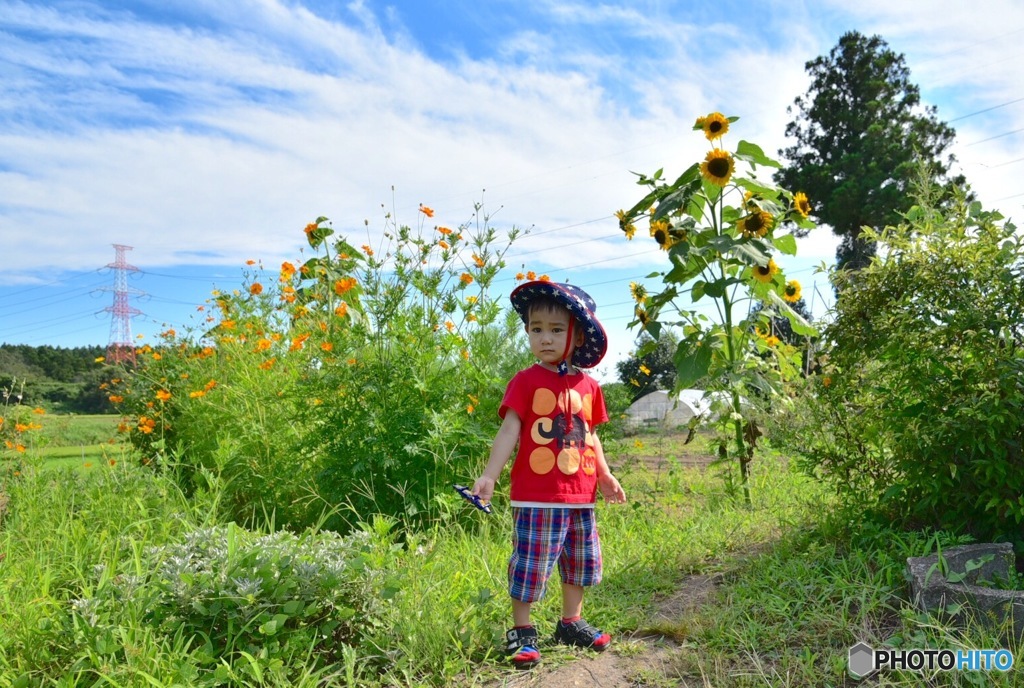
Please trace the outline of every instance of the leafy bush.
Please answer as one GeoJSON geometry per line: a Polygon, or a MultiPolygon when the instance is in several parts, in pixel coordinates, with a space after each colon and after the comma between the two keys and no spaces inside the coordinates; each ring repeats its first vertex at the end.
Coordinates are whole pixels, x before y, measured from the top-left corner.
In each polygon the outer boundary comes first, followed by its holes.
{"type": "Polygon", "coordinates": [[[801,443],[806,467],[833,484],[848,503],[874,506],[907,523],[970,533],[979,538],[1020,538],[1024,509],[1024,474],[1021,470],[1024,439],[1024,241],[999,214],[984,211],[979,204],[962,202],[946,216],[923,203],[909,212],[903,225],[865,234],[880,245],[879,257],[844,286],[837,303],[835,320],[824,333],[831,346],[801,443]]]}
{"type": "Polygon", "coordinates": [[[185,488],[190,490],[199,470],[215,471],[226,485],[222,507],[227,519],[301,527],[320,521],[329,512],[327,527],[341,531],[372,513],[387,513],[409,521],[427,521],[444,512],[436,488],[478,473],[496,428],[496,410],[506,380],[525,362],[518,321],[503,315],[488,289],[504,264],[495,233],[476,207],[476,222],[456,228],[423,225],[435,212],[421,205],[419,227],[398,226],[387,214],[383,244],[356,248],[343,239],[335,239],[326,217],[309,224],[304,231],[314,255],[299,265],[285,261],[275,276],[258,267],[238,293],[216,293],[202,327],[183,334],[168,329],[161,345],[138,349],[138,367],[111,381],[110,396],[127,416],[123,427],[149,460],[173,459],[185,488]]]}
{"type": "Polygon", "coordinates": [[[374,562],[375,536],[370,530],[359,530],[344,538],[331,532],[307,533],[300,537],[282,531],[261,536],[231,524],[192,531],[179,543],[149,548],[135,558],[121,560],[114,571],[100,565],[95,590],[71,602],[73,633],[79,645],[88,648],[106,661],[119,652],[119,629],[125,624],[151,627],[161,636],[191,639],[198,660],[212,668],[221,660],[247,653],[267,664],[311,653],[325,663],[334,661],[345,645],[353,645],[383,622],[385,608],[379,595],[383,576],[374,562]]]}

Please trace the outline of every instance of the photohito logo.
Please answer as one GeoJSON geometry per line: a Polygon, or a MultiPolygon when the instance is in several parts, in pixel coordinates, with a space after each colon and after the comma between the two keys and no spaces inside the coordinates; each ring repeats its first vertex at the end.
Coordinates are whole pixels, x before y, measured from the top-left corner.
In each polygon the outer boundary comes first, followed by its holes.
{"type": "Polygon", "coordinates": [[[937,669],[944,671],[1010,671],[1014,662],[1013,653],[1006,649],[961,649],[957,650],[943,649],[874,649],[862,641],[849,648],[848,665],[850,673],[856,678],[864,678],[880,670],[892,670],[929,671],[937,669]]]}

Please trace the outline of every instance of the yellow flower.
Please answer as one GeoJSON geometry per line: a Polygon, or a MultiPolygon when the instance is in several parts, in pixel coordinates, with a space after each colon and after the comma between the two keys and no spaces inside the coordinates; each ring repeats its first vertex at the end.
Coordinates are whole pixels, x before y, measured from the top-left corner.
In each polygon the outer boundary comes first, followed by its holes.
{"type": "Polygon", "coordinates": [[[774,335],[770,335],[764,338],[765,343],[770,347],[775,347],[780,343],[780,339],[774,335]]]}
{"type": "Polygon", "coordinates": [[[95,364],[96,363],[100,363],[105,362],[105,358],[104,356],[100,356],[94,359],[95,364]]]}
{"type": "Polygon", "coordinates": [[[801,297],[801,286],[797,280],[791,280],[787,282],[783,292],[783,297],[785,301],[792,303],[799,301],[801,297]]]}
{"type": "Polygon", "coordinates": [[[479,299],[475,296],[470,296],[466,298],[466,300],[467,304],[471,305],[471,306],[476,304],[478,300],[479,299]]]}
{"type": "Polygon", "coordinates": [[[454,328],[454,323],[451,321],[445,321],[445,326],[448,332],[452,332],[454,328]]]}
{"type": "Polygon", "coordinates": [[[635,282],[630,282],[630,292],[634,300],[639,304],[643,304],[646,300],[648,295],[646,288],[642,285],[635,282]]]}
{"type": "Polygon", "coordinates": [[[650,222],[650,236],[654,238],[662,250],[669,250],[675,242],[675,238],[670,234],[668,221],[663,220],[658,220],[650,222]]]}
{"type": "Polygon", "coordinates": [[[734,170],[734,161],[731,154],[726,151],[718,149],[714,149],[707,154],[705,160],[700,166],[701,172],[705,179],[714,184],[720,187],[724,187],[728,182],[734,170]]]}
{"type": "Polygon", "coordinates": [[[651,372],[651,370],[645,365],[641,364],[639,368],[640,372],[641,372],[646,376],[650,376],[651,372]]]}
{"type": "Polygon", "coordinates": [[[750,237],[764,237],[772,227],[774,220],[773,216],[769,212],[756,210],[740,220],[737,225],[743,236],[750,237]]]}
{"type": "Polygon", "coordinates": [[[729,121],[725,116],[718,112],[714,112],[698,120],[704,132],[707,139],[712,141],[721,137],[728,132],[729,126],[729,121]]]}
{"type": "Polygon", "coordinates": [[[199,398],[205,396],[206,392],[202,390],[196,390],[189,393],[190,398],[199,398]]]}
{"type": "Polygon", "coordinates": [[[752,273],[755,279],[763,283],[769,283],[779,271],[779,268],[771,258],[766,266],[754,266],[752,269],[752,273]]]}
{"type": "Polygon", "coordinates": [[[794,196],[793,201],[795,210],[805,219],[809,216],[812,210],[811,206],[807,197],[803,192],[797,192],[794,196]]]}
{"type": "Polygon", "coordinates": [[[635,235],[636,229],[635,225],[631,222],[627,222],[624,210],[621,209],[615,212],[615,215],[618,219],[620,229],[625,233],[628,240],[632,240],[633,236],[635,235]]]}

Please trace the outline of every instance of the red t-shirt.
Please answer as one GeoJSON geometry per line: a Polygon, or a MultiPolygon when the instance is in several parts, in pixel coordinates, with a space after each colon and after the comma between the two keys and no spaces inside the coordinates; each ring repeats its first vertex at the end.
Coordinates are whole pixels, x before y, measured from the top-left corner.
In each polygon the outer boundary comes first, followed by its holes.
{"type": "Polygon", "coordinates": [[[511,501],[516,502],[530,502],[572,504],[590,504],[595,502],[597,482],[594,428],[608,419],[600,384],[584,373],[562,376],[537,364],[516,374],[508,385],[498,413],[503,419],[508,409],[513,409],[522,421],[517,453],[511,472],[511,501]],[[571,420],[566,410],[572,409],[571,420]]]}

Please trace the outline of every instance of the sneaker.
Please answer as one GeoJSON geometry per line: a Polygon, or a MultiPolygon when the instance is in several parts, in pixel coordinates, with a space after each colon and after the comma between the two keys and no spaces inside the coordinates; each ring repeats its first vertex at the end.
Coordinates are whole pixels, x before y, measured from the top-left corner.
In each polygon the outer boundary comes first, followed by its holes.
{"type": "Polygon", "coordinates": [[[538,648],[538,635],[536,629],[531,626],[524,628],[514,628],[507,631],[506,636],[507,641],[506,650],[513,665],[518,669],[530,669],[540,662],[540,654],[538,648]]]}
{"type": "Polygon", "coordinates": [[[610,644],[611,636],[592,626],[581,618],[571,623],[567,624],[560,620],[557,624],[554,635],[555,642],[587,648],[600,652],[605,650],[610,644]]]}

